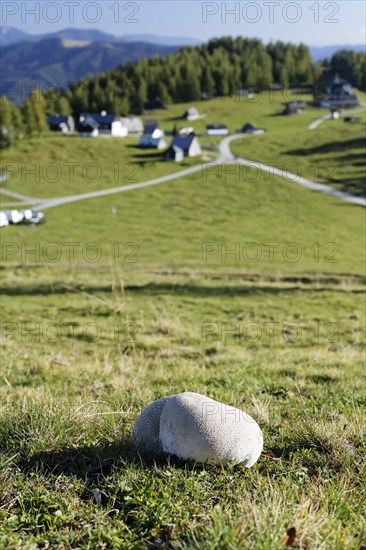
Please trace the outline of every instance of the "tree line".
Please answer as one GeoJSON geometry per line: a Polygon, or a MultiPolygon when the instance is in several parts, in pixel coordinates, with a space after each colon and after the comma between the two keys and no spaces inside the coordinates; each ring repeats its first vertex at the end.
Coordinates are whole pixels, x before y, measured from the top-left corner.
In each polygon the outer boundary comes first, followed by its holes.
{"type": "Polygon", "coordinates": [[[135,64],[128,63],[99,75],[86,78],[70,87],[66,94],[74,114],[87,110],[99,111],[103,109],[123,115],[130,113],[141,114],[146,104],[158,97],[163,104],[195,101],[205,98],[236,94],[241,89],[251,89],[259,91],[269,87],[275,82],[285,87],[291,84],[312,84],[314,77],[314,68],[308,48],[302,44],[298,46],[279,42],[265,46],[259,39],[252,39],[225,37],[211,40],[205,45],[197,47],[186,47],[171,55],[164,57],[155,56],[149,59],[141,59],[135,64]]]}
{"type": "Polygon", "coordinates": [[[39,90],[33,90],[21,107],[12,102],[5,96],[0,97],[0,148],[5,148],[22,138],[27,137],[31,138],[36,135],[40,135],[49,129],[47,122],[47,103],[45,98],[39,90]]]}
{"type": "MultiPolygon", "coordinates": [[[[49,89],[43,96],[38,89],[33,91],[20,108],[4,97],[0,98],[1,105],[0,124],[0,147],[7,147],[20,137],[40,135],[47,130],[46,116],[56,114],[78,116],[82,111],[99,112],[103,110],[125,116],[129,114],[141,114],[149,101],[159,98],[163,104],[195,101],[206,98],[238,94],[242,89],[261,91],[276,83],[282,87],[312,85],[321,76],[322,67],[313,64],[307,45],[296,45],[279,41],[265,45],[258,39],[224,37],[210,40],[207,44],[196,47],[186,47],[168,56],[139,59],[134,65],[130,62],[101,74],[89,76],[71,85],[67,90],[49,89]]],[[[338,73],[356,87],[366,91],[365,62],[366,56],[365,52],[338,51],[331,58],[330,65],[332,72],[338,73]]]]}

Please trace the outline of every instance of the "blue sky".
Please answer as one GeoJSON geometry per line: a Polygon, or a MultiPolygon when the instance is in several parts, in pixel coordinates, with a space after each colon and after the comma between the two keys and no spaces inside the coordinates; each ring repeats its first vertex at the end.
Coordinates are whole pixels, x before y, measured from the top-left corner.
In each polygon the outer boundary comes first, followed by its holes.
{"type": "Polygon", "coordinates": [[[77,0],[37,1],[3,0],[1,8],[1,23],[22,29],[32,34],[41,34],[58,30],[66,27],[93,28],[117,35],[148,33],[169,36],[187,36],[205,41],[213,36],[236,35],[261,38],[265,42],[278,39],[295,42],[304,42],[310,45],[361,44],[365,42],[365,2],[354,0],[331,1],[299,0],[295,2],[284,0],[229,1],[171,0],[105,0],[101,1],[77,0]]]}

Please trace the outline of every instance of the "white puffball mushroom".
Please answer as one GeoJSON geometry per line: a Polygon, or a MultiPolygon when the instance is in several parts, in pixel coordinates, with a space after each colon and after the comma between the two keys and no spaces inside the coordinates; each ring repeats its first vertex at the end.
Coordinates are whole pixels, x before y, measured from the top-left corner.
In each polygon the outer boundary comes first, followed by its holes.
{"type": "Polygon", "coordinates": [[[241,410],[218,402],[200,394],[189,392],[179,394],[167,397],[153,403],[142,412],[135,425],[134,431],[136,444],[148,452],[162,453],[173,455],[185,460],[192,460],[203,463],[208,462],[223,464],[228,462],[243,463],[247,467],[253,466],[258,459],[263,449],[263,438],[261,430],[255,420],[241,410]]]}
{"type": "Polygon", "coordinates": [[[199,462],[211,461],[222,465],[228,462],[243,463],[249,468],[258,460],[263,448],[263,436],[258,424],[249,415],[238,409],[218,402],[197,393],[186,392],[172,397],[164,407],[160,420],[160,438],[164,453],[173,454],[183,459],[190,459],[199,462]]]}
{"type": "Polygon", "coordinates": [[[134,426],[134,441],[137,448],[143,452],[151,454],[161,454],[163,451],[160,441],[160,418],[163,408],[169,400],[171,396],[168,396],[155,401],[146,407],[139,416],[134,426]]]}

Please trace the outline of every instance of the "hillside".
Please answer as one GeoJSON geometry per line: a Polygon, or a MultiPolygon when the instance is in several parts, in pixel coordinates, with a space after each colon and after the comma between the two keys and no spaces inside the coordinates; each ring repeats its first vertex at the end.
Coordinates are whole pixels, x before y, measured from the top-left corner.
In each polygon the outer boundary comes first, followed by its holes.
{"type": "MultiPolygon", "coordinates": [[[[363,306],[365,253],[364,209],[258,170],[255,165],[215,165],[219,138],[198,136],[210,169],[201,167],[201,157],[168,163],[161,152],[139,150],[138,137],[89,139],[48,133],[42,138],[24,139],[3,152],[3,165],[13,172],[2,187],[14,196],[2,196],[4,208],[16,207],[14,193],[40,197],[63,196],[143,182],[195,165],[196,172],[157,184],[53,207],[45,211],[46,224],[34,227],[16,225],[2,228],[2,296],[0,406],[0,548],[33,548],[194,549],[282,550],[288,528],[296,532],[295,549],[364,549],[365,409],[365,310],[363,306]],[[140,455],[133,445],[133,424],[142,409],[157,398],[185,391],[194,391],[245,410],[259,423],[264,435],[264,451],[255,467],[187,463],[172,457],[154,459],[140,455]]],[[[285,99],[281,91],[261,94],[254,98],[228,96],[194,103],[205,118],[191,122],[200,135],[208,122],[223,121],[233,133],[247,121],[268,129],[268,134],[244,137],[233,144],[240,155],[259,160],[300,163],[307,175],[313,160],[341,162],[343,178],[358,178],[361,159],[358,141],[364,122],[346,126],[342,120],[327,121],[313,132],[307,126],[328,111],[310,105],[301,116],[279,117],[285,99]],[[329,151],[323,142],[332,139],[329,151]]],[[[181,115],[192,103],[183,103],[154,113],[165,130],[184,123],[181,115]]]]}
{"type": "Polygon", "coordinates": [[[266,46],[261,40],[255,39],[222,37],[210,40],[205,46],[187,47],[165,57],[155,57],[148,59],[141,59],[132,66],[128,64],[111,70],[92,78],[85,78],[71,86],[67,94],[74,113],[85,111],[92,106],[99,111],[106,109],[125,114],[129,112],[142,113],[147,102],[159,97],[165,104],[211,98],[217,96],[236,95],[246,89],[262,90],[271,87],[272,83],[279,83],[286,89],[291,81],[300,86],[310,85],[314,79],[314,68],[308,48],[304,44],[296,45],[289,43],[278,42],[266,46]]]}
{"type": "MultiPolygon", "coordinates": [[[[0,381],[0,547],[32,550],[37,547],[148,549],[159,548],[282,550],[288,527],[295,526],[300,549],[355,549],[364,547],[365,406],[364,383],[365,313],[362,302],[365,262],[364,209],[247,167],[245,171],[221,170],[213,164],[207,175],[203,171],[155,186],[64,205],[46,210],[46,224],[37,227],[11,226],[2,229],[2,367],[0,381]],[[264,452],[252,470],[243,466],[185,463],[173,457],[154,459],[138,455],[132,440],[133,424],[141,410],[153,400],[184,391],[195,391],[245,410],[259,423],[264,435],[264,452]]],[[[6,183],[7,189],[46,197],[117,185],[112,168],[120,165],[119,185],[134,176],[138,182],[185,166],[165,162],[158,153],[138,150],[137,138],[88,140],[77,137],[50,136],[23,142],[4,153],[4,161],[19,169],[6,183]],[[98,162],[102,177],[96,182],[93,170],[87,180],[85,166],[98,162]],[[42,171],[38,182],[29,168],[36,166],[42,171]],[[75,178],[70,178],[66,166],[75,164],[75,178]],[[60,168],[62,179],[55,181],[55,166],[60,168]]],[[[232,130],[249,119],[291,138],[296,126],[304,149],[308,138],[307,123],[323,112],[312,107],[299,117],[276,117],[282,99],[278,93],[274,102],[263,96],[256,102],[215,99],[202,104],[208,117],[193,123],[200,129],[206,120],[226,120],[232,130]]],[[[156,114],[165,128],[176,122],[186,104],[156,114]]],[[[262,136],[243,138],[241,155],[251,142],[263,154],[262,136]]],[[[334,141],[343,139],[343,122],[331,127],[334,141]]],[[[201,143],[214,151],[219,139],[200,138],[201,143]]],[[[346,146],[331,152],[342,160],[346,146]]],[[[313,133],[311,147],[315,147],[318,134],[313,133]]]]}
{"type": "Polygon", "coordinates": [[[84,38],[82,42],[71,37],[69,39],[63,38],[54,38],[43,40],[39,42],[23,42],[2,48],[2,65],[1,84],[2,88],[13,101],[22,102],[31,89],[38,88],[45,89],[48,83],[64,87],[69,83],[80,80],[87,75],[99,73],[118,66],[128,61],[135,61],[141,58],[150,57],[154,55],[164,56],[175,51],[179,48],[172,46],[163,46],[141,42],[129,43],[91,42],[84,38]]]}

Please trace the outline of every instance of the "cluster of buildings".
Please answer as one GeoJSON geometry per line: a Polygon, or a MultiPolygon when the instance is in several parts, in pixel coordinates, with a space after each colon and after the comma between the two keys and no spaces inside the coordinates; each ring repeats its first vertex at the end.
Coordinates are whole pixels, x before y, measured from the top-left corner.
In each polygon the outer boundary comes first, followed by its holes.
{"type": "MultiPolygon", "coordinates": [[[[195,135],[194,128],[187,126],[180,128],[172,138],[169,147],[165,139],[167,134],[159,125],[158,121],[154,119],[146,120],[144,124],[141,119],[136,117],[129,118],[103,112],[95,113],[89,112],[81,113],[77,121],[70,116],[48,116],[48,123],[51,130],[62,132],[66,134],[78,132],[80,136],[89,137],[105,136],[118,137],[125,137],[131,134],[139,137],[138,147],[161,150],[166,149],[165,159],[178,161],[187,156],[197,156],[202,154],[201,148],[195,135]]],[[[337,75],[324,86],[318,104],[323,107],[328,107],[334,110],[338,108],[356,106],[358,102],[350,84],[337,75]]],[[[217,136],[221,137],[230,134],[227,125],[220,123],[212,123],[206,125],[205,135],[213,137],[217,136]]],[[[283,115],[290,115],[302,113],[306,103],[300,101],[292,101],[286,104],[283,115]]],[[[204,117],[195,107],[189,107],[181,117],[188,122],[194,121],[204,117]]],[[[256,128],[252,123],[246,123],[240,132],[251,134],[261,134],[267,130],[260,128],[256,128]]],[[[151,105],[153,109],[162,108],[160,104],[151,105]]]]}
{"type": "MultiPolygon", "coordinates": [[[[177,135],[173,135],[169,146],[166,140],[166,134],[156,119],[147,119],[144,125],[140,118],[126,118],[104,112],[100,113],[82,113],[77,122],[70,116],[48,116],[48,123],[51,130],[66,133],[73,133],[78,132],[80,136],[87,137],[107,136],[116,137],[125,137],[131,134],[139,136],[138,147],[145,149],[165,150],[165,160],[181,161],[184,157],[192,157],[202,155],[202,150],[195,133],[194,128],[187,126],[182,127],[177,131],[177,135]]],[[[205,136],[220,137],[228,135],[229,131],[226,125],[221,123],[206,124],[205,136]]],[[[196,108],[192,107],[185,111],[181,118],[189,122],[206,116],[200,114],[196,108]]],[[[264,129],[256,127],[252,124],[246,123],[240,131],[244,133],[255,134],[265,133],[264,129]]]]}
{"type": "MultiPolygon", "coordinates": [[[[72,134],[76,132],[83,137],[96,137],[100,136],[125,137],[131,134],[139,136],[138,146],[141,148],[162,150],[166,148],[165,159],[179,161],[186,156],[190,157],[202,155],[202,151],[194,131],[193,127],[183,127],[172,137],[169,147],[165,139],[166,135],[156,119],[145,120],[145,124],[137,117],[129,118],[123,117],[103,111],[99,113],[93,113],[89,112],[81,113],[77,121],[73,117],[56,115],[48,117],[48,123],[51,131],[57,131],[66,134],[72,134]]],[[[207,124],[206,129],[206,136],[223,136],[230,133],[225,124],[207,124]]],[[[200,114],[196,108],[192,107],[185,112],[182,118],[189,122],[206,116],[200,114]]]]}
{"type": "MultiPolygon", "coordinates": [[[[321,107],[330,109],[332,113],[344,108],[355,107],[359,105],[357,98],[353,91],[351,84],[347,81],[339,77],[339,75],[335,75],[333,78],[315,86],[313,92],[315,104],[321,107]]],[[[305,102],[297,100],[298,101],[291,101],[287,103],[282,114],[287,115],[301,114],[304,110],[306,106],[305,102]]]]}
{"type": "Polygon", "coordinates": [[[47,121],[52,131],[59,131],[66,134],[78,132],[80,136],[87,137],[96,137],[100,135],[105,135],[115,137],[125,137],[129,134],[142,134],[144,127],[142,121],[138,117],[130,118],[126,118],[113,114],[108,114],[105,110],[100,113],[81,113],[77,121],[72,116],[62,116],[56,115],[48,117],[47,121]]]}

